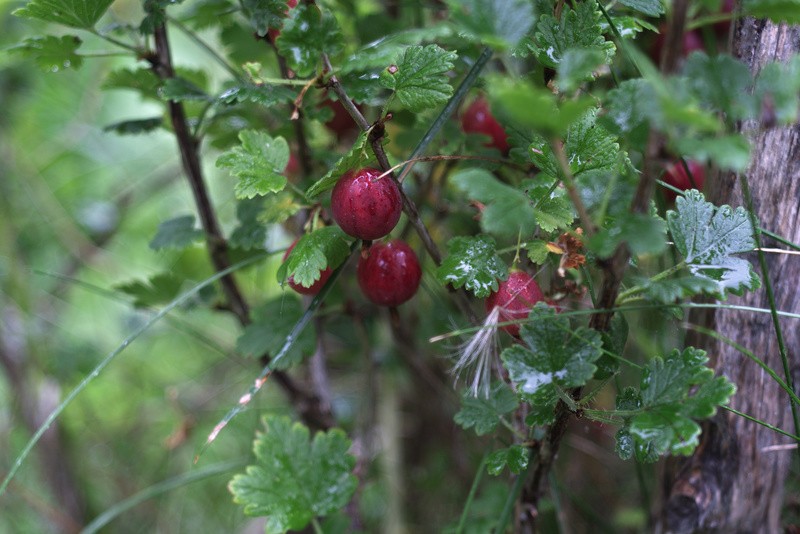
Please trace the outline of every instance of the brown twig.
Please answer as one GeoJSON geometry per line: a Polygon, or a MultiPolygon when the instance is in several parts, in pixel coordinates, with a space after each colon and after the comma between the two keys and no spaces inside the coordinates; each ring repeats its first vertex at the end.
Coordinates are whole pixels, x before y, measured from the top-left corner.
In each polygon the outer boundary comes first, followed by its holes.
{"type": "MultiPolygon", "coordinates": [[[[189,182],[206,236],[208,249],[214,268],[218,272],[230,267],[227,242],[223,236],[208,194],[201,168],[198,151],[198,142],[190,133],[183,105],[179,102],[169,101],[168,106],[172,125],[178,144],[184,172],[189,182]]],[[[290,400],[300,416],[313,429],[327,429],[333,426],[335,421],[331,410],[325,407],[317,394],[304,388],[285,372],[275,371],[272,375],[289,396],[290,400]]],[[[174,73],[166,27],[160,24],[155,30],[154,35],[156,48],[155,55],[148,58],[155,73],[163,80],[174,77],[174,73]]],[[[248,306],[233,276],[227,275],[219,279],[227,301],[227,307],[237,318],[243,326],[250,324],[251,320],[248,306]]],[[[266,365],[269,361],[269,355],[263,354],[260,361],[266,365]]]]}
{"type": "Polygon", "coordinates": [[[661,70],[666,73],[670,73],[676,70],[680,58],[683,52],[683,39],[687,15],[688,5],[688,0],[675,0],[672,5],[671,16],[668,27],[666,40],[664,45],[660,62],[661,70]]]}

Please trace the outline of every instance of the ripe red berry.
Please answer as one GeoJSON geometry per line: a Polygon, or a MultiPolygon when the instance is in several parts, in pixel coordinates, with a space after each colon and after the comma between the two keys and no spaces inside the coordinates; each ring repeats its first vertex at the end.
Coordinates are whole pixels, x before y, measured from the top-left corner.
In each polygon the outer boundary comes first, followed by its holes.
{"type": "Polygon", "coordinates": [[[360,288],[367,298],[377,305],[395,307],[411,299],[415,294],[419,286],[422,274],[418,258],[408,244],[400,240],[392,240],[385,243],[375,243],[367,251],[366,257],[362,256],[359,261],[357,271],[357,276],[360,288]]]}
{"type": "Polygon", "coordinates": [[[339,180],[332,191],[331,204],[333,218],[346,234],[364,240],[380,239],[390,233],[399,220],[402,209],[402,201],[399,189],[395,182],[388,176],[379,178],[382,173],[376,169],[366,168],[356,172],[350,171],[339,180]]]}
{"type": "MultiPolygon", "coordinates": [[[[536,303],[544,300],[544,296],[538,284],[525,272],[516,271],[509,274],[508,280],[500,281],[498,291],[491,294],[486,301],[486,311],[490,313],[496,305],[499,309],[499,322],[513,321],[527,318],[530,311],[536,303]]],[[[501,327],[514,337],[519,337],[520,324],[512,324],[501,327]]]]}
{"type": "MultiPolygon", "coordinates": [[[[268,31],[268,35],[271,42],[274,43],[280,34],[280,29],[274,28],[270,28],[268,31]]],[[[289,9],[296,7],[298,3],[298,0],[287,0],[287,5],[288,9],[283,12],[288,14],[289,9]]]]}
{"type": "Polygon", "coordinates": [[[493,139],[484,146],[497,148],[502,154],[507,154],[510,148],[507,139],[507,135],[504,129],[491,113],[488,103],[485,98],[479,97],[464,111],[461,117],[462,130],[466,133],[478,133],[487,135],[493,139]]]}
{"type": "MultiPolygon", "coordinates": [[[[693,184],[682,163],[678,160],[667,167],[663,180],[674,187],[684,191],[691,189],[697,189],[702,191],[704,185],[705,175],[705,169],[701,164],[695,161],[687,160],[686,162],[695,184],[693,184]]],[[[678,194],[669,189],[664,189],[664,197],[669,202],[674,202],[678,194]]]]}
{"type": "MultiPolygon", "coordinates": [[[[298,293],[305,295],[310,295],[312,296],[318,294],[333,272],[329,267],[320,272],[320,278],[309,287],[305,287],[294,281],[293,276],[289,277],[287,281],[289,286],[298,293]]],[[[296,239],[290,246],[284,254],[283,258],[284,262],[299,241],[296,239]]]]}

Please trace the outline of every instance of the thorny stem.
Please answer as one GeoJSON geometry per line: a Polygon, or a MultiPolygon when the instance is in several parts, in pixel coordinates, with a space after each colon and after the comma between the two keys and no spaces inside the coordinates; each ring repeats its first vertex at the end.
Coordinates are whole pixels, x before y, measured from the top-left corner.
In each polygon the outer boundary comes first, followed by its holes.
{"type": "MultiPolygon", "coordinates": [[[[204,181],[198,153],[198,142],[190,133],[184,108],[180,102],[168,101],[168,107],[171,121],[179,147],[183,168],[190,185],[206,237],[208,249],[215,271],[220,272],[230,268],[227,242],[223,236],[204,181]]],[[[316,429],[326,429],[333,425],[333,416],[329,409],[323,407],[317,395],[302,388],[286,372],[276,371],[274,375],[276,381],[284,388],[301,417],[311,426],[316,429]]],[[[162,79],[172,78],[175,74],[172,64],[169,42],[166,27],[162,24],[155,28],[154,35],[156,50],[155,56],[150,59],[153,71],[162,79]]],[[[228,273],[219,279],[229,308],[243,326],[250,324],[251,320],[248,306],[232,274],[228,273]]],[[[261,359],[265,365],[269,360],[269,355],[265,354],[261,359]]]]}

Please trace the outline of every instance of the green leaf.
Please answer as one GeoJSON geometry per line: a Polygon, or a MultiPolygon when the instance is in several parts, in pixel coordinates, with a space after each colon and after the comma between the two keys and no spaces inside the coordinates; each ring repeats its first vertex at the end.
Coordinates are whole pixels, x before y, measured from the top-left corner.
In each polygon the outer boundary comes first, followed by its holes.
{"type": "Polygon", "coordinates": [[[186,248],[203,238],[204,234],[202,230],[195,228],[195,215],[187,215],[168,220],[160,224],[156,234],[151,241],[149,245],[151,249],[155,250],[170,249],[181,249],[186,248]]]}
{"type": "Polygon", "coordinates": [[[371,160],[373,156],[367,145],[368,136],[368,132],[361,132],[349,152],[340,158],[334,166],[328,173],[310,187],[306,192],[306,197],[313,198],[333,187],[344,173],[352,169],[356,169],[363,168],[367,162],[371,160]]]}
{"type": "Polygon", "coordinates": [[[620,3],[632,9],[640,12],[648,16],[657,17],[664,13],[664,7],[661,0],[620,0],[620,3]]]}
{"type": "Polygon", "coordinates": [[[469,38],[474,41],[483,42],[493,47],[502,49],[514,47],[529,33],[536,19],[532,4],[523,0],[448,0],[450,17],[457,26],[460,34],[469,38]]]}
{"type": "MultiPolygon", "coordinates": [[[[612,16],[612,21],[617,30],[622,37],[628,39],[635,39],[637,34],[646,30],[650,32],[658,32],[657,27],[650,23],[640,18],[629,16],[612,16]]],[[[600,21],[601,28],[604,34],[610,34],[611,28],[607,21],[603,17],[600,21]]]]}
{"type": "MultiPolygon", "coordinates": [[[[411,45],[418,45],[424,42],[441,40],[452,36],[454,32],[450,24],[443,22],[427,28],[415,28],[403,30],[383,36],[379,39],[363,46],[343,61],[338,71],[341,75],[356,72],[377,72],[393,62],[405,48],[411,45]]],[[[348,85],[348,94],[352,99],[353,96],[348,85]]]]}
{"type": "Polygon", "coordinates": [[[492,452],[487,459],[487,472],[491,475],[496,476],[500,474],[506,466],[511,472],[515,474],[519,474],[526,469],[529,461],[529,452],[527,448],[521,445],[513,445],[510,447],[492,452]]]}
{"type": "Polygon", "coordinates": [[[280,53],[286,60],[289,67],[300,77],[307,77],[315,74],[323,53],[334,56],[340,52],[343,48],[341,32],[335,18],[328,10],[323,11],[315,5],[300,4],[291,10],[276,43],[280,53]]]}
{"type": "Polygon", "coordinates": [[[81,29],[92,29],[114,0],[32,0],[23,7],[12,12],[16,16],[43,20],[81,29]]]}
{"type": "Polygon", "coordinates": [[[499,288],[498,279],[505,280],[508,276],[508,269],[506,264],[496,253],[495,241],[491,237],[483,235],[452,238],[447,245],[449,255],[438,268],[436,274],[438,280],[444,285],[451,284],[456,288],[465,287],[479,298],[487,297],[499,288]]]}
{"type": "Polygon", "coordinates": [[[731,121],[752,116],[754,112],[754,103],[749,90],[753,81],[750,71],[746,64],[728,55],[720,54],[710,57],[701,52],[695,52],[688,57],[685,63],[683,71],[685,82],[693,94],[706,106],[711,109],[724,112],[731,121]]]}
{"type": "Polygon", "coordinates": [[[550,253],[547,243],[547,241],[541,240],[534,240],[527,242],[525,248],[528,258],[534,263],[541,265],[546,261],[550,253]]]}
{"type": "Polygon", "coordinates": [[[139,308],[143,308],[155,306],[171,302],[179,295],[184,281],[180,278],[168,272],[153,275],[146,281],[132,281],[114,286],[114,289],[134,298],[133,306],[139,308]]]}
{"type": "Polygon", "coordinates": [[[586,241],[587,247],[602,258],[610,257],[619,244],[626,243],[633,256],[639,256],[647,254],[658,254],[666,250],[666,226],[665,221],[656,215],[648,215],[636,213],[623,212],[619,217],[586,241]]]}
{"type": "Polygon", "coordinates": [[[537,222],[531,199],[524,192],[502,183],[486,170],[478,168],[473,168],[457,172],[451,179],[453,184],[470,198],[485,204],[485,208],[482,212],[480,221],[481,227],[485,232],[505,237],[517,237],[520,233],[524,236],[532,234],[536,227],[537,222]]]}
{"type": "Polygon", "coordinates": [[[532,130],[549,139],[561,136],[573,122],[586,113],[587,110],[595,106],[594,100],[587,97],[581,97],[560,102],[552,92],[535,86],[527,82],[498,76],[490,78],[489,93],[493,110],[497,109],[514,122],[532,130]]]}
{"type": "Polygon", "coordinates": [[[296,96],[294,92],[287,88],[283,87],[264,84],[246,84],[231,87],[224,91],[218,98],[219,101],[228,105],[232,105],[244,102],[251,102],[268,108],[285,101],[293,101],[296,96]]]}
{"type": "Polygon", "coordinates": [[[242,0],[241,4],[243,13],[249,20],[256,33],[260,37],[264,37],[267,33],[269,29],[279,29],[282,25],[288,9],[286,0],[242,0]]]}
{"type": "Polygon", "coordinates": [[[746,170],[750,161],[750,145],[747,139],[741,134],[730,134],[730,135],[702,138],[684,137],[676,140],[677,149],[682,154],[693,160],[704,163],[710,160],[721,168],[741,172],[746,170]]]}
{"type": "Polygon", "coordinates": [[[644,147],[648,136],[651,122],[658,123],[662,115],[655,89],[647,80],[639,78],[624,81],[615,89],[608,92],[604,115],[598,121],[612,133],[624,138],[633,146],[640,149],[644,147]]]}
{"type": "Polygon", "coordinates": [[[289,160],[289,148],[285,139],[281,137],[272,138],[264,132],[253,130],[244,130],[238,134],[242,146],[237,146],[220,156],[216,162],[217,167],[229,168],[232,175],[239,177],[239,181],[235,189],[236,198],[251,198],[255,196],[282,191],[287,183],[286,177],[282,174],[289,160]]]}
{"type": "Polygon", "coordinates": [[[162,100],[166,100],[178,102],[187,101],[208,101],[212,99],[202,89],[190,81],[177,76],[167,79],[164,83],[158,90],[158,94],[162,100]]]}
{"type": "Polygon", "coordinates": [[[305,287],[309,287],[320,278],[320,272],[327,268],[336,269],[349,255],[349,246],[346,235],[336,225],[315,230],[311,233],[305,234],[299,239],[291,252],[277,271],[277,278],[280,284],[290,277],[293,277],[295,282],[305,287]]]}
{"type": "MultiPolygon", "coordinates": [[[[242,199],[237,202],[236,210],[236,214],[239,224],[232,232],[229,239],[229,243],[233,246],[246,250],[250,250],[264,247],[267,235],[267,227],[258,219],[264,208],[265,197],[257,197],[250,199],[242,199]]],[[[277,194],[280,196],[283,192],[277,194]]],[[[274,196],[266,197],[273,198],[274,196]]]]}
{"type": "MultiPolygon", "coordinates": [[[[597,118],[598,108],[589,111],[569,126],[564,137],[565,141],[564,150],[573,177],[579,178],[585,173],[593,172],[614,173],[620,172],[623,163],[626,159],[624,153],[620,153],[620,148],[616,138],[601,126],[597,124],[597,118]]],[[[563,174],[549,142],[545,138],[534,139],[532,145],[531,160],[543,172],[555,178],[563,179],[563,174]]]]}
{"type": "MultiPolygon", "coordinates": [[[[267,302],[253,310],[253,322],[246,327],[236,343],[236,351],[245,356],[258,358],[265,354],[274,355],[280,351],[286,339],[297,322],[305,314],[300,299],[280,296],[267,302]]],[[[277,362],[275,367],[279,369],[288,369],[302,362],[305,356],[309,356],[314,352],[316,345],[316,338],[313,329],[305,329],[297,339],[287,354],[277,362]]]]}
{"type": "Polygon", "coordinates": [[[357,479],[352,473],[356,459],[347,452],[351,445],[344,432],[338,429],[318,433],[310,441],[308,428],[299,423],[292,424],[289,417],[273,416],[264,417],[265,432],[258,434],[254,444],[256,463],[247,467],[245,473],[235,475],[228,485],[236,503],[243,505],[245,514],[249,516],[268,516],[266,532],[285,532],[289,530],[302,530],[314,518],[332,513],[346,506],[357,487],[357,479]]]}
{"type": "Polygon", "coordinates": [[[461,410],[455,415],[454,420],[458,425],[465,429],[474,428],[477,435],[484,435],[494,430],[500,421],[500,417],[515,410],[518,405],[517,396],[505,384],[498,382],[492,388],[488,398],[476,397],[469,391],[465,392],[461,400],[461,410]]]}
{"type": "MultiPolygon", "coordinates": [[[[567,196],[566,191],[562,188],[557,188],[553,190],[547,185],[535,185],[531,182],[526,182],[522,185],[527,188],[528,196],[533,203],[535,218],[541,229],[547,232],[552,232],[558,229],[564,229],[571,225],[575,217],[573,207],[567,196]]],[[[541,178],[537,178],[537,182],[541,182],[541,178]]]]}
{"type": "Polygon", "coordinates": [[[617,399],[617,407],[625,416],[626,423],[617,436],[617,449],[622,457],[636,456],[639,461],[655,461],[659,456],[667,453],[689,455],[697,445],[701,427],[693,420],[711,417],[719,406],[726,404],[735,391],[735,386],[724,377],[714,377],[713,371],[706,366],[708,359],[704,351],[690,347],[682,351],[674,350],[664,359],[656,358],[645,367],[638,392],[632,388],[626,389],[617,399]]]}
{"type": "Polygon", "coordinates": [[[613,42],[606,41],[599,23],[601,15],[597,9],[595,0],[578,3],[575,10],[565,5],[562,12],[560,21],[550,14],[542,15],[536,27],[536,31],[533,41],[529,46],[539,62],[548,67],[557,68],[568,50],[578,48],[598,51],[604,56],[604,63],[610,63],[614,55],[616,48],[613,42]]]}
{"type": "Polygon", "coordinates": [[[113,132],[122,135],[134,135],[148,133],[162,126],[163,122],[163,118],[159,116],[150,118],[134,120],[123,121],[107,125],[102,130],[106,132],[113,132]]]}
{"type": "Polygon", "coordinates": [[[76,52],[83,42],[78,36],[66,35],[61,37],[50,36],[30,38],[8,49],[9,52],[32,58],[39,68],[46,72],[56,72],[60,70],[72,68],[79,69],[83,62],[83,57],[76,52]]]}
{"type": "Polygon", "coordinates": [[[689,270],[693,275],[715,282],[721,295],[725,295],[727,291],[740,295],[746,290],[753,290],[760,287],[760,280],[749,261],[732,255],[751,251],[756,247],[749,216],[744,208],[740,207],[735,210],[726,205],[718,208],[706,201],[701,193],[695,190],[691,190],[676,199],[677,211],[667,211],[668,225],[677,249],[684,258],[689,270]]]}
{"type": "Polygon", "coordinates": [[[300,211],[303,207],[295,201],[295,195],[287,191],[283,191],[273,195],[271,195],[263,199],[263,208],[261,212],[258,216],[259,221],[267,224],[282,223],[300,211]]]}
{"type": "Polygon", "coordinates": [[[562,59],[558,70],[557,81],[559,91],[564,92],[570,92],[578,88],[583,82],[592,81],[595,76],[594,74],[600,66],[604,64],[605,56],[601,51],[594,49],[570,49],[565,52],[562,59]]]}
{"type": "Polygon", "coordinates": [[[712,280],[705,278],[693,276],[681,277],[655,281],[648,281],[644,283],[645,290],[644,295],[647,299],[664,304],[671,304],[677,301],[692,297],[699,294],[718,295],[718,285],[712,280]]]}
{"type": "Polygon", "coordinates": [[[504,366],[508,371],[510,380],[516,384],[517,392],[536,409],[535,412],[544,416],[551,415],[558,398],[556,388],[572,388],[582,386],[593,377],[597,367],[593,364],[602,354],[602,342],[600,332],[585,327],[571,328],[568,318],[557,316],[554,309],[540,303],[531,310],[528,322],[521,324],[520,335],[525,345],[515,345],[506,349],[500,354],[504,366]]]}
{"type": "Polygon", "coordinates": [[[776,23],[781,22],[785,22],[789,24],[800,24],[800,1],[796,0],[748,0],[743,3],[744,14],[756,18],[768,18],[776,23]]]}
{"type": "Polygon", "coordinates": [[[161,83],[159,79],[152,70],[145,68],[140,68],[133,70],[124,68],[111,71],[104,81],[101,87],[104,89],[127,89],[139,92],[142,98],[156,100],[160,100],[158,93],[158,89],[161,83]]]}
{"type": "Polygon", "coordinates": [[[412,46],[406,49],[395,65],[390,66],[381,73],[380,80],[382,85],[394,91],[403,105],[413,112],[419,112],[430,108],[434,108],[446,102],[453,93],[453,88],[449,83],[448,74],[454,67],[453,62],[457,57],[457,53],[447,51],[436,45],[423,46],[412,46]]]}

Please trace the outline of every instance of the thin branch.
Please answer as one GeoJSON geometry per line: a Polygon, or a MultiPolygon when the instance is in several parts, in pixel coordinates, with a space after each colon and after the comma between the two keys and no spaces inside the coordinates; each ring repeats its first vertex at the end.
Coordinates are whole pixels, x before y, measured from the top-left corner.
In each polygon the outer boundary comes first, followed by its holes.
{"type": "MultiPolygon", "coordinates": [[[[228,253],[228,245],[222,233],[209,197],[203,176],[198,153],[198,141],[190,133],[184,108],[180,102],[169,101],[168,105],[172,124],[180,151],[183,168],[190,185],[206,237],[209,254],[216,272],[221,272],[230,268],[228,253]]],[[[315,429],[327,429],[333,425],[334,418],[330,410],[324,407],[318,395],[303,388],[284,372],[275,370],[274,378],[283,387],[302,419],[315,429]]],[[[154,31],[156,54],[150,59],[154,72],[162,79],[174,78],[174,73],[166,27],[160,24],[154,31]]],[[[226,298],[228,308],[237,318],[242,326],[250,325],[251,319],[248,306],[232,274],[228,273],[219,279],[226,298]]],[[[271,358],[266,354],[260,358],[265,366],[271,358]]]]}
{"type": "Polygon", "coordinates": [[[583,227],[587,237],[590,237],[596,233],[596,229],[594,223],[584,205],[576,186],[562,143],[558,139],[551,144],[554,153],[561,168],[563,175],[563,182],[565,186],[583,227]]]}

